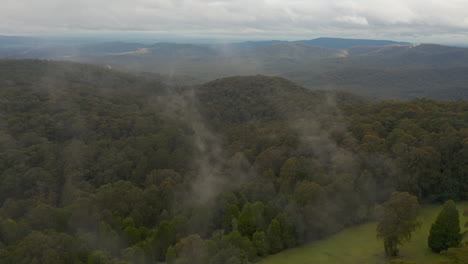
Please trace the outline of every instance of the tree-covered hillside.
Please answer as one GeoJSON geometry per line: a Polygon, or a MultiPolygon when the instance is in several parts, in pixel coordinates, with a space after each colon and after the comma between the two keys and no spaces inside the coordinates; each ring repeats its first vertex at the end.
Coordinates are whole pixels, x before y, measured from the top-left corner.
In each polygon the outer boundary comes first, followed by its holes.
{"type": "Polygon", "coordinates": [[[467,73],[468,65],[468,48],[429,44],[414,45],[410,43],[374,40],[322,38],[312,40],[288,41],[260,41],[233,43],[192,44],[170,43],[143,44],[120,42],[98,42],[94,43],[66,42],[46,42],[40,39],[7,37],[0,40],[0,58],[65,60],[106,66],[163,81],[170,84],[198,85],[214,79],[237,75],[249,76],[259,74],[280,76],[294,81],[307,88],[326,90],[339,90],[384,99],[402,99],[427,98],[442,100],[468,99],[467,73]]]}
{"type": "Polygon", "coordinates": [[[468,103],[463,100],[444,102],[422,99],[405,102],[376,102],[346,93],[308,90],[282,78],[265,76],[233,77],[215,80],[196,87],[172,87],[144,78],[85,64],[31,60],[0,60],[0,263],[182,263],[247,263],[294,246],[325,237],[342,229],[374,218],[375,205],[386,201],[393,191],[408,191],[424,202],[468,199],[468,115],[468,103]]]}

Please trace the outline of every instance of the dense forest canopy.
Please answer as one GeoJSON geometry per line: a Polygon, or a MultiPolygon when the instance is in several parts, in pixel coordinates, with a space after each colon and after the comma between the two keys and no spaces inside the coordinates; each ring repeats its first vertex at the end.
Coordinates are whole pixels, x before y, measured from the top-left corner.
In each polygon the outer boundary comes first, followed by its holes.
{"type": "Polygon", "coordinates": [[[423,99],[407,101],[373,101],[343,92],[318,91],[306,89],[280,77],[254,76],[218,79],[195,87],[171,87],[156,81],[90,65],[36,60],[0,60],[0,259],[5,263],[152,263],[159,261],[174,263],[246,263],[300,244],[325,237],[346,227],[374,219],[375,205],[386,201],[394,191],[407,191],[423,202],[468,199],[468,103],[463,100],[446,102],[423,99]]]}

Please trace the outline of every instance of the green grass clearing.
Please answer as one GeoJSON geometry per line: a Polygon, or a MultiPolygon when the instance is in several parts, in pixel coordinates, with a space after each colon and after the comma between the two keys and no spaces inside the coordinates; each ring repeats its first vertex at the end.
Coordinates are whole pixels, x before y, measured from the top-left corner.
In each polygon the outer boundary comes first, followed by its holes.
{"type": "MultiPolygon", "coordinates": [[[[390,261],[384,256],[383,242],[376,239],[376,222],[350,227],[326,239],[295,248],[284,251],[275,255],[270,256],[257,263],[261,264],[367,264],[385,264],[390,261]]],[[[430,251],[427,245],[427,240],[430,228],[440,210],[441,212],[442,206],[430,205],[432,206],[424,206],[421,212],[420,219],[422,226],[413,235],[411,241],[406,243],[400,247],[400,259],[411,261],[420,264],[438,264],[446,258],[430,251]]],[[[468,219],[462,215],[465,208],[468,208],[468,202],[457,203],[457,208],[460,213],[460,221],[462,226],[468,219]]]]}

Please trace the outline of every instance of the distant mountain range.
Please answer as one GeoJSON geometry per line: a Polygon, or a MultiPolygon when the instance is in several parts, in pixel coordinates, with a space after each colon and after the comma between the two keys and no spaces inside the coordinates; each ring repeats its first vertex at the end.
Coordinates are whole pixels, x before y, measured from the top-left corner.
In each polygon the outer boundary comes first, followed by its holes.
{"type": "Polygon", "coordinates": [[[198,84],[214,79],[228,76],[261,74],[283,76],[309,88],[315,88],[348,91],[375,97],[407,99],[417,97],[425,97],[448,100],[468,97],[468,48],[464,48],[430,44],[415,45],[410,43],[380,40],[325,38],[287,42],[278,40],[220,44],[192,44],[158,43],[151,45],[137,43],[117,42],[89,43],[53,42],[27,37],[0,37],[0,58],[34,58],[54,60],[64,60],[101,65],[135,73],[171,84],[198,84]]]}
{"type": "Polygon", "coordinates": [[[412,45],[408,42],[400,42],[385,40],[378,40],[358,39],[354,39],[332,38],[316,38],[318,39],[306,40],[297,41],[295,42],[308,44],[314,46],[320,47],[324,47],[336,49],[348,49],[354,47],[361,46],[365,46],[380,47],[392,45],[412,45]]]}

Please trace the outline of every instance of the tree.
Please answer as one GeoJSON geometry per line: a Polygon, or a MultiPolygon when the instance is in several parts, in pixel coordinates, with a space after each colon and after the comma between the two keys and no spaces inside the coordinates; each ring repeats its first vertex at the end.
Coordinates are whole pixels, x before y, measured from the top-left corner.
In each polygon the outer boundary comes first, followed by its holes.
{"type": "Polygon", "coordinates": [[[280,222],[276,219],[273,219],[268,228],[267,235],[269,241],[270,247],[270,252],[273,254],[278,252],[284,249],[284,246],[281,235],[281,226],[280,222]]]}
{"type": "Polygon", "coordinates": [[[269,245],[267,237],[264,231],[258,231],[253,234],[252,242],[253,244],[256,249],[257,255],[262,256],[267,256],[269,252],[269,245]]]}
{"type": "Polygon", "coordinates": [[[255,248],[254,246],[248,237],[244,236],[242,236],[240,232],[234,231],[227,235],[226,235],[222,238],[222,242],[225,246],[226,247],[233,247],[239,249],[241,258],[241,259],[245,260],[241,263],[246,263],[246,261],[252,260],[255,258],[256,254],[255,248]]]}
{"type": "Polygon", "coordinates": [[[285,248],[289,248],[295,246],[296,244],[295,232],[294,228],[289,222],[286,215],[285,214],[281,214],[274,218],[279,221],[281,229],[281,237],[285,248]]]}
{"type": "MultiPolygon", "coordinates": [[[[198,235],[193,234],[181,239],[180,242],[175,245],[174,251],[176,258],[173,263],[182,264],[195,264],[206,263],[205,255],[205,243],[203,239],[198,235]]],[[[168,251],[172,250],[170,246],[166,255],[166,260],[169,264],[173,256],[171,252],[168,251]]]]}
{"type": "Polygon", "coordinates": [[[176,260],[177,257],[176,252],[174,247],[170,246],[169,247],[166,252],[166,256],[165,259],[167,264],[174,264],[176,260]]]}
{"type": "MultiPolygon", "coordinates": [[[[465,217],[468,217],[468,209],[466,209],[463,214],[465,217]]],[[[467,221],[464,226],[467,227],[468,227],[468,221],[467,221]]]]}
{"type": "Polygon", "coordinates": [[[383,240],[385,251],[388,256],[398,256],[398,245],[401,245],[402,243],[411,239],[411,233],[419,227],[420,225],[418,218],[419,205],[416,197],[406,192],[397,192],[392,194],[389,200],[381,205],[378,218],[379,222],[377,228],[377,237],[383,240]]]}
{"type": "MultiPolygon", "coordinates": [[[[51,231],[47,233],[33,231],[15,246],[8,250],[0,253],[1,263],[64,263],[84,263],[86,260],[86,250],[85,246],[68,234],[55,232],[51,231]]],[[[92,263],[105,263],[103,262],[89,262],[92,263]]]]}
{"type": "Polygon", "coordinates": [[[108,258],[104,252],[97,250],[95,250],[89,254],[87,261],[87,264],[107,264],[111,262],[108,259],[108,258]]]}
{"type": "Polygon", "coordinates": [[[172,223],[168,221],[162,221],[158,227],[155,231],[154,235],[151,240],[154,247],[153,252],[155,253],[157,260],[164,261],[168,247],[176,243],[176,231],[172,223]]]}
{"type": "Polygon", "coordinates": [[[280,170],[279,181],[281,188],[282,192],[293,192],[296,182],[304,178],[306,173],[307,173],[300,162],[296,157],[292,157],[287,160],[283,165],[280,170]]]}
{"type": "Polygon", "coordinates": [[[317,204],[324,198],[326,193],[323,188],[319,185],[313,182],[305,182],[298,184],[298,185],[295,190],[293,197],[297,204],[301,205],[302,206],[311,205],[315,205],[317,204]]]}
{"type": "Polygon", "coordinates": [[[230,233],[232,231],[236,231],[237,227],[237,219],[240,213],[239,210],[238,206],[234,204],[230,204],[224,216],[223,221],[223,229],[224,229],[226,233],[230,233]]]}
{"type": "Polygon", "coordinates": [[[431,249],[435,252],[439,252],[443,250],[446,250],[451,247],[457,247],[460,243],[462,239],[462,235],[460,231],[459,213],[453,201],[449,199],[444,205],[442,210],[437,217],[436,221],[432,225],[430,230],[430,234],[428,240],[428,244],[431,249]]]}
{"type": "Polygon", "coordinates": [[[122,251],[122,256],[128,263],[135,264],[145,264],[146,262],[146,258],[144,250],[140,247],[136,245],[131,247],[130,247],[122,251]]]}
{"type": "Polygon", "coordinates": [[[253,209],[251,204],[247,203],[248,204],[245,204],[240,214],[239,213],[238,229],[241,234],[250,238],[256,230],[256,222],[255,213],[253,209]]]}

